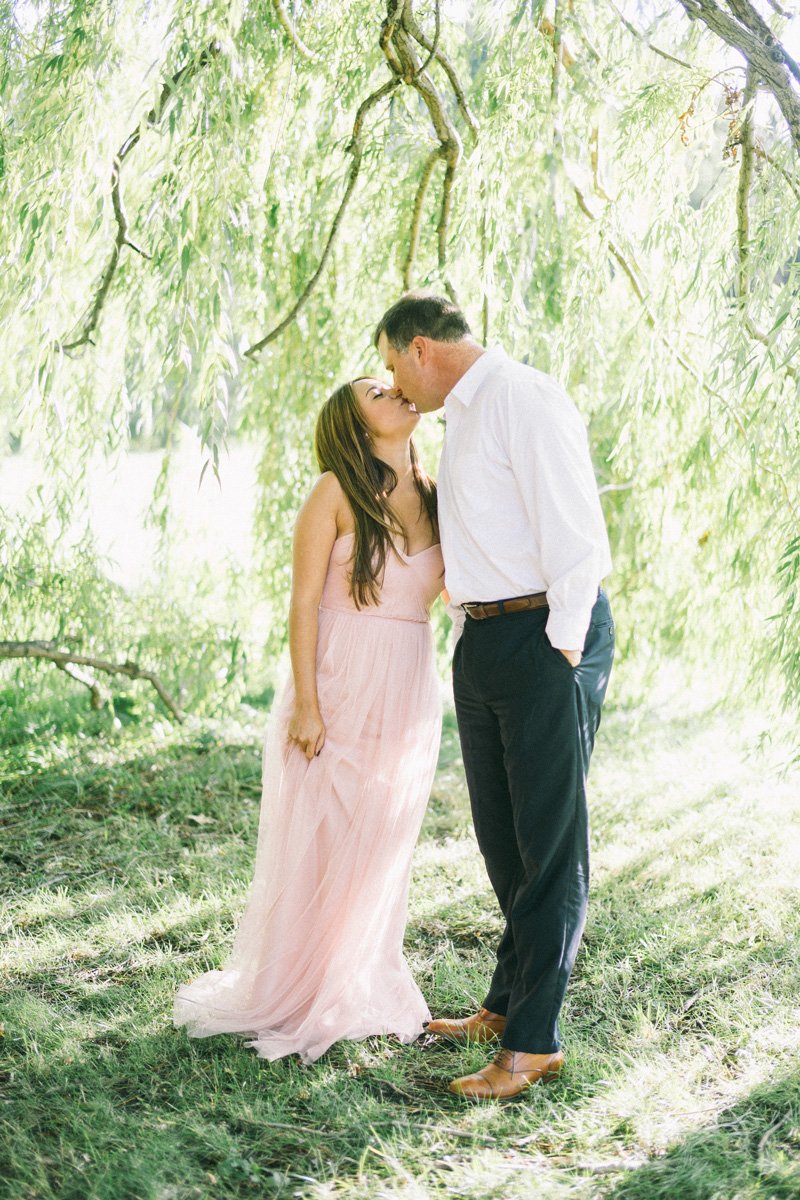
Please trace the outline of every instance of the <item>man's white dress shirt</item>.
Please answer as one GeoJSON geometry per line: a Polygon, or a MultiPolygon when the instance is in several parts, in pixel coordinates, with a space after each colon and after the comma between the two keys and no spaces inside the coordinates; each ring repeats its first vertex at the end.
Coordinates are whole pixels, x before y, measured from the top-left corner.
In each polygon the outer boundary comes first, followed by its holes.
{"type": "Polygon", "coordinates": [[[583,647],[600,581],[612,569],[609,545],[590,455],[587,429],[572,400],[554,379],[531,367],[512,361],[499,346],[483,353],[466,372],[445,399],[446,432],[438,476],[439,521],[447,590],[457,638],[464,623],[463,602],[489,602],[546,590],[549,608],[546,630],[552,646],[573,651],[583,647]]]}

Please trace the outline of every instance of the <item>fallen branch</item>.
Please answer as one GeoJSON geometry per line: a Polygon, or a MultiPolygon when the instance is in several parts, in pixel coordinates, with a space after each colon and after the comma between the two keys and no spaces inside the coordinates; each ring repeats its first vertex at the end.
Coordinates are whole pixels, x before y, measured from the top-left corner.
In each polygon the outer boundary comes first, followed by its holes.
{"type": "MultiPolygon", "coordinates": [[[[132,679],[144,679],[150,682],[167,708],[180,724],[184,721],[184,715],[168,693],[158,677],[154,672],[140,668],[137,664],[129,660],[122,664],[59,650],[54,641],[0,641],[0,659],[39,659],[52,662],[60,669],[70,674],[88,687],[100,690],[98,684],[89,676],[69,668],[85,666],[114,675],[124,675],[132,679]]],[[[92,708],[100,708],[102,699],[95,705],[93,697],[92,708]]]]}
{"type": "Polygon", "coordinates": [[[97,292],[85,318],[80,334],[71,341],[62,344],[60,349],[69,352],[92,342],[92,335],[96,329],[113,279],[117,269],[122,249],[127,246],[148,259],[152,257],[131,240],[121,192],[121,173],[124,162],[140,140],[143,126],[153,129],[162,121],[170,101],[175,97],[178,88],[183,81],[196,75],[219,51],[219,43],[213,43],[210,47],[203,51],[194,62],[188,64],[175,74],[164,85],[156,105],[148,112],[143,121],[125,140],[113,160],[111,178],[111,197],[117,231],[110,258],[101,276],[97,292]]]}
{"type": "Polygon", "coordinates": [[[273,0],[273,7],[279,22],[297,51],[308,60],[314,62],[318,61],[318,55],[309,49],[298,35],[294,26],[286,11],[282,0],[273,0]]]}

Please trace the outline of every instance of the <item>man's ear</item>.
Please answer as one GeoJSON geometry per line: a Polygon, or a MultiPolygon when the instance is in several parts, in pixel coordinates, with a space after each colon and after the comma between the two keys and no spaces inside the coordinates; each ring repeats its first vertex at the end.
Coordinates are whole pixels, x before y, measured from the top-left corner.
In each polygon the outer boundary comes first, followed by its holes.
{"type": "Polygon", "coordinates": [[[411,350],[421,366],[425,366],[428,358],[428,344],[427,339],[420,335],[412,339],[409,349],[411,350]]]}

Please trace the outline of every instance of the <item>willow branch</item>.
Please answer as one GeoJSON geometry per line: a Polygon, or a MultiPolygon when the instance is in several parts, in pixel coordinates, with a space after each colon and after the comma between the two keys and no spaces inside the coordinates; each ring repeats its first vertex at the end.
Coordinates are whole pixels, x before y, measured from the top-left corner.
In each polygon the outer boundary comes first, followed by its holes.
{"type": "Polygon", "coordinates": [[[792,191],[796,198],[800,201],[800,189],[797,182],[783,166],[775,161],[775,160],[760,144],[756,143],[755,150],[757,156],[765,161],[775,170],[780,173],[786,183],[792,191]]]}
{"type": "MultiPolygon", "coordinates": [[[[85,666],[111,674],[121,674],[133,679],[141,678],[150,682],[167,708],[181,724],[184,719],[184,715],[165,689],[158,676],[152,671],[141,669],[136,663],[129,661],[119,664],[87,656],[75,654],[59,650],[55,642],[33,641],[14,642],[10,641],[0,641],[0,659],[32,658],[50,661],[63,670],[67,670],[70,665],[85,666]]],[[[87,682],[87,678],[80,682],[87,682]]]]}
{"type": "Polygon", "coordinates": [[[265,347],[279,336],[294,320],[313,292],[321,276],[331,252],[346,209],[354,190],[360,170],[363,154],[363,125],[366,114],[373,106],[396,89],[402,81],[397,77],[388,81],[363,101],[356,114],[352,137],[345,150],[352,155],[352,163],[343,197],[332,223],[327,240],[316,270],[285,318],[276,326],[243,353],[252,360],[265,347]]]}
{"type": "Polygon", "coordinates": [[[800,67],[780,43],[773,33],[770,27],[748,0],[727,0],[728,5],[736,18],[762,41],[765,46],[771,51],[777,50],[781,57],[778,61],[783,61],[796,80],[800,81],[800,67]]]}
{"type": "Polygon", "coordinates": [[[279,22],[298,53],[310,61],[315,62],[319,60],[319,56],[308,48],[299,36],[286,10],[282,0],[273,0],[273,7],[279,22]]]}
{"type": "MultiPolygon", "coordinates": [[[[747,430],[735,409],[722,395],[707,384],[696,367],[681,353],[676,351],[664,333],[659,331],[659,340],[673,354],[678,365],[695,379],[697,383],[709,397],[718,400],[729,414],[742,438],[747,442],[748,438],[747,430]]],[[[637,298],[640,302],[647,322],[651,328],[656,329],[656,319],[650,308],[634,270],[624,255],[611,239],[606,238],[608,249],[624,271],[637,298]]],[[[798,515],[790,495],[786,480],[782,472],[764,463],[759,457],[755,455],[754,462],[763,471],[776,477],[780,482],[785,500],[795,520],[798,515]]],[[[579,188],[573,184],[573,188],[580,208],[594,223],[598,219],[588,206],[579,188]]],[[[786,368],[788,374],[794,374],[794,368],[786,368]]]]}
{"type": "Polygon", "coordinates": [[[598,494],[602,495],[607,493],[633,489],[636,485],[635,481],[630,481],[625,483],[608,484],[598,487],[598,494]]]}
{"type": "Polygon", "coordinates": [[[489,293],[486,278],[486,268],[488,252],[487,208],[488,206],[485,175],[482,176],[480,189],[481,207],[480,240],[481,266],[481,287],[483,292],[482,309],[482,343],[485,347],[488,343],[490,314],[489,293]]]}
{"type": "Polygon", "coordinates": [[[93,711],[100,711],[105,703],[110,699],[110,693],[100,685],[96,679],[73,664],[56,661],[55,665],[76,681],[87,687],[90,693],[90,705],[93,711]]]}
{"type": "Polygon", "coordinates": [[[452,195],[457,163],[448,161],[445,172],[442,189],[442,197],[439,222],[437,230],[438,252],[438,266],[447,293],[454,304],[458,303],[455,290],[447,274],[447,249],[450,217],[452,205],[452,195]]]}
{"type": "MultiPolygon", "coordinates": [[[[739,144],[742,150],[736,201],[737,223],[737,242],[739,257],[738,286],[737,291],[745,330],[755,340],[769,347],[769,335],[758,328],[746,309],[751,289],[751,281],[749,199],[752,186],[756,148],[753,120],[753,105],[757,88],[757,80],[754,70],[749,66],[743,100],[745,108],[741,122],[739,144]]],[[[796,377],[796,368],[787,363],[783,369],[792,378],[796,377]]]]}
{"type": "Polygon", "coordinates": [[[792,88],[789,63],[793,66],[792,75],[798,68],[773,36],[769,34],[773,44],[768,45],[757,33],[726,13],[712,0],[679,0],[691,20],[700,20],[726,43],[741,53],[776,100],[787,123],[795,150],[800,154],[800,99],[792,88]]]}
{"type": "MultiPolygon", "coordinates": [[[[636,272],[623,253],[611,238],[606,237],[606,243],[610,252],[628,278],[632,288],[644,311],[647,322],[653,328],[656,324],[656,319],[650,308],[636,272]]],[[[583,194],[577,185],[573,184],[573,189],[579,206],[586,216],[594,222],[597,218],[588,205],[583,194]]]]}
{"type": "Polygon", "coordinates": [[[126,245],[147,259],[152,258],[130,239],[128,223],[124,208],[121,190],[121,172],[127,157],[140,141],[143,126],[151,129],[157,127],[163,118],[181,83],[197,74],[209,61],[219,53],[219,44],[213,43],[192,62],[181,69],[164,84],[158,100],[135,130],[126,138],[113,160],[111,176],[111,197],[117,231],[110,256],[99,282],[97,292],[85,318],[79,335],[69,342],[62,344],[61,349],[71,351],[92,342],[92,335],[96,329],[118,266],[122,249],[126,245]]]}
{"type": "Polygon", "coordinates": [[[454,178],[462,150],[461,141],[427,68],[434,59],[442,64],[451,82],[459,108],[473,134],[477,138],[477,125],[468,108],[464,92],[457,75],[438,45],[441,29],[440,0],[436,0],[436,27],[433,41],[426,37],[413,18],[412,0],[387,0],[386,16],[381,25],[380,45],[393,77],[363,101],[355,117],[352,137],[346,149],[353,157],[344,194],[334,218],[316,270],[283,320],[243,353],[251,359],[289,327],[313,292],[327,263],[346,209],[355,188],[363,156],[363,126],[367,111],[404,83],[414,88],[424,101],[440,144],[426,161],[418,188],[409,234],[409,246],[404,268],[404,280],[408,286],[417,253],[424,205],[436,160],[442,157],[445,167],[437,234],[439,267],[447,293],[455,300],[455,292],[446,274],[448,240],[454,178]],[[408,34],[429,53],[426,61],[421,64],[408,34]]]}
{"type": "Polygon", "coordinates": [[[428,57],[420,69],[421,72],[427,71],[433,60],[437,55],[441,30],[441,23],[440,0],[435,0],[435,28],[434,37],[430,47],[428,57]]]}
{"type": "Polygon", "coordinates": [[[652,44],[647,34],[641,32],[629,21],[625,17],[613,2],[613,0],[609,0],[610,5],[624,27],[639,41],[648,49],[657,55],[688,70],[693,70],[692,65],[680,59],[652,44]]]}
{"type": "Polygon", "coordinates": [[[382,51],[392,72],[396,76],[402,76],[402,68],[392,49],[392,37],[403,8],[405,0],[388,0],[386,17],[382,23],[379,43],[382,51]]]}
{"type": "Polygon", "coordinates": [[[594,189],[595,193],[605,201],[610,202],[610,198],[605,191],[600,180],[600,143],[599,124],[595,123],[592,127],[589,143],[590,149],[590,156],[594,189]]]}
{"type": "Polygon", "coordinates": [[[403,286],[407,292],[411,287],[411,273],[418,250],[421,221],[426,196],[431,178],[437,162],[441,157],[441,147],[437,147],[429,155],[424,165],[417,190],[408,237],[408,250],[403,269],[403,286]]]}
{"type": "Polygon", "coordinates": [[[563,149],[563,132],[560,109],[560,80],[563,57],[563,46],[561,20],[562,7],[559,0],[555,0],[552,40],[553,52],[553,61],[551,79],[550,103],[553,119],[554,142],[563,149]]]}
{"type": "Polygon", "coordinates": [[[443,102],[441,95],[427,71],[423,70],[409,36],[410,28],[409,24],[414,25],[410,2],[406,0],[401,24],[396,25],[392,37],[392,42],[402,68],[404,81],[410,84],[421,96],[426,106],[440,144],[439,152],[446,164],[437,234],[439,267],[445,289],[452,300],[456,302],[455,290],[447,275],[447,248],[453,189],[455,174],[462,152],[461,140],[443,102]]]}
{"type": "Polygon", "coordinates": [[[562,7],[558,0],[554,0],[554,19],[552,25],[552,42],[554,57],[551,84],[551,103],[557,106],[559,95],[560,74],[563,58],[563,43],[561,18],[562,14],[562,7]]]}
{"type": "Polygon", "coordinates": [[[477,120],[469,108],[463,86],[455,69],[446,54],[440,49],[436,48],[415,20],[409,4],[405,10],[403,16],[403,26],[421,47],[430,53],[441,66],[446,74],[452,88],[461,115],[475,140],[477,140],[479,129],[477,120]]]}
{"type": "Polygon", "coordinates": [[[569,13],[570,25],[576,30],[577,35],[591,59],[596,63],[600,62],[601,58],[600,53],[590,39],[574,11],[569,13]]]}
{"type": "Polygon", "coordinates": [[[748,67],[743,102],[743,113],[740,125],[740,135],[741,159],[737,192],[736,208],[737,216],[737,241],[739,257],[738,286],[738,296],[741,306],[746,308],[746,299],[750,291],[750,244],[749,200],[754,170],[754,156],[755,140],[752,117],[752,107],[756,91],[756,78],[752,67],[748,67]]]}

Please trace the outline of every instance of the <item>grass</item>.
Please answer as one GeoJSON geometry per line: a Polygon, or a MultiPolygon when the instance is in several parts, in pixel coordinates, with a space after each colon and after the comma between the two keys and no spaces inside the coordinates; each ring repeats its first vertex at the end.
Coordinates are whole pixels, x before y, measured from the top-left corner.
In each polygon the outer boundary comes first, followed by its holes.
{"type": "MultiPolygon", "coordinates": [[[[3,874],[3,1035],[0,1039],[0,1196],[21,1200],[223,1200],[242,1197],[545,1197],[694,1200],[786,1200],[800,1196],[800,768],[772,772],[769,757],[751,753],[757,731],[743,714],[712,710],[683,717],[660,710],[608,710],[597,746],[592,781],[594,880],[589,922],[563,1016],[568,1070],[560,1081],[513,1105],[466,1106],[446,1091],[447,1080],[485,1061],[485,1053],[424,1043],[405,1048],[386,1038],[336,1046],[310,1069],[291,1059],[268,1065],[232,1037],[192,1041],[170,1027],[171,1003],[177,985],[223,960],[247,890],[258,811],[262,714],[244,709],[240,721],[113,726],[107,714],[86,715],[73,700],[23,708],[0,694],[0,864],[3,874]]],[[[472,835],[454,722],[448,715],[433,797],[416,857],[406,952],[434,1013],[467,1013],[481,1000],[500,923],[472,835]]]]}

